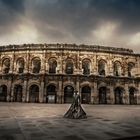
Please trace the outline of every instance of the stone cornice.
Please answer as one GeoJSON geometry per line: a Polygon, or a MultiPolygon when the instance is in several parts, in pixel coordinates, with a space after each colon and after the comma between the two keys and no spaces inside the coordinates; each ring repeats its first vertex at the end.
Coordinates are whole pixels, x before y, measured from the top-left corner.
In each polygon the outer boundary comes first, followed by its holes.
{"type": "Polygon", "coordinates": [[[105,46],[93,45],[86,45],[82,44],[78,45],[74,44],[24,44],[20,45],[14,45],[0,46],[0,52],[18,51],[31,50],[64,50],[79,51],[83,51],[98,52],[113,53],[118,54],[133,55],[140,56],[140,54],[136,54],[132,51],[134,50],[123,48],[109,47],[105,46]]]}

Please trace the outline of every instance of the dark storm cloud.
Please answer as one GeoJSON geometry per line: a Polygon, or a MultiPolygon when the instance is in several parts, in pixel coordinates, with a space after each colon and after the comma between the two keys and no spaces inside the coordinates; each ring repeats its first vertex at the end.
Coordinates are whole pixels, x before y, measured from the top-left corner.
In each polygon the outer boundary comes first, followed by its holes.
{"type": "MultiPolygon", "coordinates": [[[[92,40],[92,35],[94,40],[96,44],[96,40],[94,37],[93,32],[101,27],[108,22],[113,24],[119,25],[111,37],[115,37],[111,40],[114,41],[114,45],[115,47],[115,41],[118,41],[120,38],[120,44],[127,43],[122,41],[122,40],[128,36],[135,35],[140,32],[140,0],[0,0],[0,18],[3,20],[0,20],[0,31],[9,31],[9,29],[16,30],[15,27],[18,25],[26,23],[28,21],[33,24],[38,36],[38,41],[42,41],[46,42],[50,39],[52,41],[67,42],[68,39],[70,42],[83,43],[89,38],[88,43],[94,42],[92,40]],[[21,20],[22,15],[25,20],[21,20]]],[[[0,33],[1,35],[5,33],[0,33]]],[[[138,34],[137,37],[140,35],[138,34]]]]}
{"type": "Polygon", "coordinates": [[[118,31],[122,33],[131,33],[136,31],[140,29],[140,17],[139,19],[140,11],[140,1],[138,0],[109,0],[105,1],[101,0],[51,0],[53,1],[47,0],[49,1],[43,0],[36,0],[32,6],[31,3],[34,1],[29,0],[31,1],[30,5],[31,5],[30,10],[30,17],[34,20],[36,25],[40,32],[45,34],[48,33],[54,37],[55,33],[58,37],[57,33],[61,32],[60,35],[65,35],[65,33],[61,33],[66,31],[80,38],[90,33],[91,29],[94,30],[98,26],[101,21],[109,21],[118,22],[120,23],[120,27],[118,31]],[[48,29],[48,25],[55,28],[48,29]]]}
{"type": "Polygon", "coordinates": [[[0,29],[1,33],[0,34],[4,35],[5,33],[10,32],[10,31],[15,29],[17,24],[18,24],[19,20],[20,14],[22,14],[24,10],[24,2],[21,0],[22,1],[16,0],[0,0],[0,29]]]}

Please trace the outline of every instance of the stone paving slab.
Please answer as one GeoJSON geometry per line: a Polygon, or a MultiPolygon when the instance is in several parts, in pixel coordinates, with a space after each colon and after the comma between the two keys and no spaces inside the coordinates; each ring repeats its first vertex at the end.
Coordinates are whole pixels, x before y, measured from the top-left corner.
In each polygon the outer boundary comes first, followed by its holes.
{"type": "Polygon", "coordinates": [[[140,106],[138,105],[82,105],[87,114],[87,119],[83,119],[77,120],[63,118],[63,114],[66,112],[70,105],[68,104],[44,104],[22,103],[4,103],[0,102],[0,140],[94,140],[92,139],[99,140],[127,140],[127,139],[136,140],[140,139],[140,106]]]}

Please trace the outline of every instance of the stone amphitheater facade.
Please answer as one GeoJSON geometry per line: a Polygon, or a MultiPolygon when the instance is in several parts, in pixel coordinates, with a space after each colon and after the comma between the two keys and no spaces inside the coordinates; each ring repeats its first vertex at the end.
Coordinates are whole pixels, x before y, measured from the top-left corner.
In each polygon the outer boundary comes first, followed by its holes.
{"type": "Polygon", "coordinates": [[[0,49],[0,101],[15,102],[27,102],[50,103],[71,103],[72,101],[74,90],[78,90],[81,97],[81,102],[87,104],[140,104],[140,54],[135,53],[129,49],[108,47],[93,45],[60,44],[26,44],[22,45],[17,45],[1,46],[0,49]]]}

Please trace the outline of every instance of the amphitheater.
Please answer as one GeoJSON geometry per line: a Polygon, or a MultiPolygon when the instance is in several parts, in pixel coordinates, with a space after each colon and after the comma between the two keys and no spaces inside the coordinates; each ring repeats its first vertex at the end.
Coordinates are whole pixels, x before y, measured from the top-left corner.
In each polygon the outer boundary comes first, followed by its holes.
{"type": "Polygon", "coordinates": [[[96,45],[88,45],[80,44],[82,45],[70,44],[25,44],[21,45],[15,45],[1,46],[0,49],[0,101],[5,102],[18,102],[41,103],[71,103],[73,98],[74,90],[78,90],[81,97],[81,102],[84,104],[140,104],[140,54],[134,53],[133,50],[121,48],[100,46],[96,45]]]}

